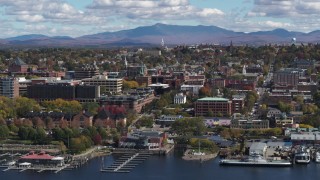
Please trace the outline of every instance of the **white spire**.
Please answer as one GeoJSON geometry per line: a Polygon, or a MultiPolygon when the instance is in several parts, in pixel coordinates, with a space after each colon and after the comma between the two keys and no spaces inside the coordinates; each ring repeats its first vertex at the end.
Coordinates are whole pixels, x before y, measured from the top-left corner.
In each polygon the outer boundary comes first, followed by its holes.
{"type": "Polygon", "coordinates": [[[127,65],[128,65],[126,57],[126,55],[124,61],[126,68],[127,70],[127,65]]]}
{"type": "Polygon", "coordinates": [[[163,38],[162,37],[161,46],[164,47],[165,43],[163,38]]]}

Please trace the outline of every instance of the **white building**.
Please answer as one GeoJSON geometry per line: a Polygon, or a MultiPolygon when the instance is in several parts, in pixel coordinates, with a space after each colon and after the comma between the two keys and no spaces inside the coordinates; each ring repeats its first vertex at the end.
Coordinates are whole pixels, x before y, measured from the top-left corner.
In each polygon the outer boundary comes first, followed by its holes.
{"type": "Polygon", "coordinates": [[[114,78],[109,78],[106,76],[99,75],[91,78],[82,79],[83,84],[87,85],[100,86],[101,95],[102,94],[108,93],[115,94],[120,94],[122,91],[123,80],[122,79],[114,78]]]}
{"type": "Polygon", "coordinates": [[[174,100],[174,104],[185,104],[186,102],[186,95],[183,94],[183,93],[179,93],[175,95],[174,100]]]}
{"type": "Polygon", "coordinates": [[[255,142],[251,144],[249,151],[249,155],[256,155],[254,154],[264,155],[266,151],[267,147],[267,145],[268,144],[259,142],[255,142]]]}
{"type": "Polygon", "coordinates": [[[182,85],[181,87],[181,91],[186,92],[188,92],[194,94],[199,94],[200,87],[201,88],[205,86],[202,85],[182,85]]]}

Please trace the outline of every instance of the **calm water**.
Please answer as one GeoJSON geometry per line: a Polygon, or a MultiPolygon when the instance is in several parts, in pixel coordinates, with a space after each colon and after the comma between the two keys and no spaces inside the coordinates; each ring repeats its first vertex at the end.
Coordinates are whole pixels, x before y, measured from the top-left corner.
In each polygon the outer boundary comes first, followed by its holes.
{"type": "MultiPolygon", "coordinates": [[[[308,165],[295,165],[294,167],[282,168],[260,167],[227,167],[218,165],[218,159],[212,160],[201,164],[198,162],[190,162],[182,160],[179,155],[173,153],[167,156],[152,156],[146,161],[135,168],[129,173],[102,173],[99,171],[101,163],[101,159],[96,159],[92,160],[86,165],[78,169],[70,171],[63,171],[57,174],[50,172],[44,172],[40,173],[27,171],[23,172],[11,171],[4,172],[0,171],[0,180],[18,180],[19,178],[23,178],[23,180],[59,180],[61,179],[76,180],[143,180],[147,179],[156,180],[214,180],[212,179],[221,180],[285,180],[313,180],[320,179],[320,164],[316,164],[313,162],[308,165]]],[[[108,166],[114,161],[115,157],[110,156],[105,158],[105,165],[108,166]]]]}

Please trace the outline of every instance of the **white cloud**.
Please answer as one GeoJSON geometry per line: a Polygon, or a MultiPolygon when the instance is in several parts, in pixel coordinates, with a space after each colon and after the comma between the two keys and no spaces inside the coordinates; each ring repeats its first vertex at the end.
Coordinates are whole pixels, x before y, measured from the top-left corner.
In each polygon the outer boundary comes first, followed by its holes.
{"type": "Polygon", "coordinates": [[[104,15],[107,13],[122,17],[125,17],[131,19],[141,19],[164,20],[201,20],[201,18],[207,18],[208,16],[212,16],[211,18],[215,18],[214,16],[223,16],[224,12],[218,9],[214,8],[199,8],[191,5],[188,0],[94,0],[92,4],[87,7],[93,11],[98,11],[104,15]]]}
{"type": "Polygon", "coordinates": [[[41,15],[34,15],[24,14],[17,17],[18,22],[19,21],[30,22],[40,22],[44,21],[44,17],[41,15]]]}

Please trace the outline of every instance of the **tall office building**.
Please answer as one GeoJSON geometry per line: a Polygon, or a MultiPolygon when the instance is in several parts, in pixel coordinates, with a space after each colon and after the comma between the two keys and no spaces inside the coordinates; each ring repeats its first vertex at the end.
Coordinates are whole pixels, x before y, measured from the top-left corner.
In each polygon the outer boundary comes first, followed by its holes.
{"type": "Polygon", "coordinates": [[[17,79],[13,77],[3,77],[5,78],[0,78],[0,96],[4,96],[10,98],[14,98],[19,96],[19,84],[17,79]]]}

